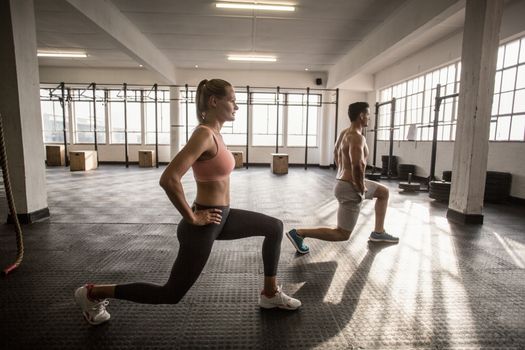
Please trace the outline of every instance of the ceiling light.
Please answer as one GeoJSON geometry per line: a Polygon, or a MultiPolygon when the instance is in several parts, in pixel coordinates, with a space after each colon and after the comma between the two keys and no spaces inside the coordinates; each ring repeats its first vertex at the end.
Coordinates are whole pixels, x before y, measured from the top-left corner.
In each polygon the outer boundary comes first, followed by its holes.
{"type": "Polygon", "coordinates": [[[309,71],[309,68],[306,68],[303,70],[308,71],[309,71]]]}
{"type": "Polygon", "coordinates": [[[286,11],[291,12],[295,11],[295,7],[293,6],[262,4],[238,3],[231,3],[221,2],[216,4],[217,8],[240,9],[258,10],[281,11],[286,11]]]}
{"type": "Polygon", "coordinates": [[[229,55],[227,60],[236,61],[249,61],[270,62],[276,62],[277,58],[274,56],[268,56],[248,55],[229,55]]]}
{"type": "Polygon", "coordinates": [[[138,66],[142,68],[144,66],[142,64],[138,64],[140,65],[138,66]]]}
{"type": "Polygon", "coordinates": [[[195,68],[198,68],[200,66],[196,65],[195,64],[195,68]]]}
{"type": "Polygon", "coordinates": [[[87,57],[87,55],[85,51],[77,51],[55,50],[38,50],[37,52],[37,56],[40,57],[51,57],[72,58],[83,58],[87,57]]]}

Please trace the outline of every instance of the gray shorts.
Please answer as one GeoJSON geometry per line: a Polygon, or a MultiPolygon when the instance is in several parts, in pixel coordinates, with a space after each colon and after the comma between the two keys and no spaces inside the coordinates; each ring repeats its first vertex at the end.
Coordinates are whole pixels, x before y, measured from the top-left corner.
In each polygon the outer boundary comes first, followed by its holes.
{"type": "Polygon", "coordinates": [[[365,185],[368,191],[363,195],[354,189],[353,185],[349,182],[340,180],[337,180],[334,189],[334,194],[339,203],[337,214],[337,227],[345,230],[352,231],[356,224],[359,214],[362,202],[365,199],[372,199],[379,184],[373,181],[365,180],[365,185]]]}

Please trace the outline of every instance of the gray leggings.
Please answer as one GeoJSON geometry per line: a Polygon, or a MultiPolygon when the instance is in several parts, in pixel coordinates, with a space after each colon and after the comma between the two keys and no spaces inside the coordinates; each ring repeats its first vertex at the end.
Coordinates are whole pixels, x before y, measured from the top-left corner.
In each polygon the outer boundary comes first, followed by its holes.
{"type": "Polygon", "coordinates": [[[206,264],[215,240],[231,240],[254,236],[264,236],[262,254],[265,276],[271,277],[276,275],[283,233],[283,224],[281,220],[260,213],[220,206],[211,207],[196,204],[195,208],[200,210],[205,209],[218,208],[222,210],[222,217],[221,224],[211,224],[203,226],[190,225],[184,218],[178,223],[177,236],[180,243],[179,251],[168,280],[165,285],[157,285],[149,283],[118,284],[115,289],[115,298],[128,300],[139,303],[156,304],[174,304],[179,302],[195,282],[206,264]]]}

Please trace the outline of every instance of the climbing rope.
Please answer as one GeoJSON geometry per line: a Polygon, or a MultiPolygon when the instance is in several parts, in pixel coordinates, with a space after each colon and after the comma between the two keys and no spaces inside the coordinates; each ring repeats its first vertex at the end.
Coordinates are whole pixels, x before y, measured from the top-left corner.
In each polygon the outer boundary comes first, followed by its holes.
{"type": "Polygon", "coordinates": [[[6,150],[4,138],[3,123],[3,118],[0,114],[0,161],[2,170],[4,186],[10,212],[11,218],[14,222],[15,226],[17,246],[17,256],[15,262],[9,265],[3,270],[3,274],[6,275],[11,272],[19,266],[23,260],[24,252],[23,236],[20,224],[16,213],[16,209],[14,201],[9,177],[7,156],[6,155],[6,150]]]}

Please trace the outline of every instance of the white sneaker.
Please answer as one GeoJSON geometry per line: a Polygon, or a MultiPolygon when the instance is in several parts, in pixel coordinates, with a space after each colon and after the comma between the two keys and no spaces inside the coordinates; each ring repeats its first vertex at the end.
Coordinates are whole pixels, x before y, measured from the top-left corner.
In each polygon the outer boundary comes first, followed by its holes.
{"type": "Polygon", "coordinates": [[[89,324],[93,325],[97,325],[107,321],[110,319],[110,314],[107,312],[106,307],[109,303],[108,299],[98,300],[92,300],[88,298],[88,285],[84,285],[75,291],[74,296],[76,303],[81,309],[84,317],[89,324]]]}
{"type": "Polygon", "coordinates": [[[279,286],[274,296],[270,298],[266,296],[266,295],[262,293],[260,294],[259,303],[260,307],[265,309],[278,308],[288,310],[294,310],[298,308],[302,305],[300,301],[287,295],[282,291],[281,286],[279,286]]]}

